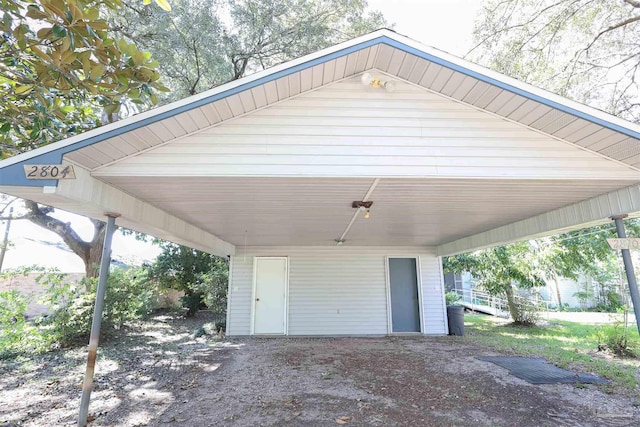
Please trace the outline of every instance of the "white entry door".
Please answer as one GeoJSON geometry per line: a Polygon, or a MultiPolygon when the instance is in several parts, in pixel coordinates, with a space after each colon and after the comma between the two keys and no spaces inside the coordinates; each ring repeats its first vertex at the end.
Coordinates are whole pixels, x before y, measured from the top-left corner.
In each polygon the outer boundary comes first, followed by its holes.
{"type": "Polygon", "coordinates": [[[256,257],[255,262],[255,275],[254,296],[253,307],[254,305],[253,330],[253,334],[285,334],[286,328],[287,267],[287,258],[283,257],[256,257]]]}

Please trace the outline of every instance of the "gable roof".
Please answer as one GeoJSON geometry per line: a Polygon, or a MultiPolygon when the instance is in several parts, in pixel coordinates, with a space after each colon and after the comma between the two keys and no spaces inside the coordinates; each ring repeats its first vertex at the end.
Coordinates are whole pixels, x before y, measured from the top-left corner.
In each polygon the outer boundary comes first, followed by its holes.
{"type": "Polygon", "coordinates": [[[574,102],[414,41],[389,30],[383,29],[220,86],[205,92],[128,118],[5,160],[0,163],[0,185],[43,186],[56,185],[56,181],[41,180],[35,181],[26,180],[22,164],[60,163],[63,157],[88,169],[93,170],[204,128],[213,126],[337,81],[374,69],[405,80],[434,92],[578,146],[636,170],[640,170],[640,127],[634,124],[590,107],[574,102]]]}

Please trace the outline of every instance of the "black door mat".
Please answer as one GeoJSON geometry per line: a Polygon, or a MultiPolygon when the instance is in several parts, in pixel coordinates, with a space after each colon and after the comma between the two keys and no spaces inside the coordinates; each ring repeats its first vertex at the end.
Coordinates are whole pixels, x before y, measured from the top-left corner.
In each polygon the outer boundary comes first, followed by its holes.
{"type": "Polygon", "coordinates": [[[511,374],[532,384],[574,383],[608,383],[609,381],[594,375],[581,373],[577,373],[562,369],[549,363],[544,358],[511,357],[481,356],[476,359],[493,363],[509,370],[511,374]]]}

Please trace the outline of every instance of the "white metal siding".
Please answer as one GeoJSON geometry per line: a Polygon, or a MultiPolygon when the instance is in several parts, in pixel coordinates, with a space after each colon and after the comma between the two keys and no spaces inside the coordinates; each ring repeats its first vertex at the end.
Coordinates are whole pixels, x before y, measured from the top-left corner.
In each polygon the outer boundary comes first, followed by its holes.
{"type": "Polygon", "coordinates": [[[323,251],[323,254],[303,253],[291,255],[290,269],[290,278],[289,335],[299,335],[386,334],[387,328],[386,297],[384,257],[379,255],[350,253],[342,254],[336,251],[323,251]]]}
{"type": "Polygon", "coordinates": [[[248,335],[250,331],[253,266],[253,256],[289,256],[289,304],[288,335],[384,335],[388,332],[385,262],[387,256],[420,256],[425,334],[441,334],[445,332],[444,315],[444,305],[438,258],[428,249],[395,247],[251,247],[235,256],[233,262],[232,282],[229,287],[231,296],[228,335],[248,335]]]}
{"type": "Polygon", "coordinates": [[[444,300],[444,286],[442,272],[440,266],[440,259],[434,255],[420,255],[420,266],[422,289],[422,304],[425,334],[447,334],[446,317],[446,310],[444,300]]]}
{"type": "Polygon", "coordinates": [[[227,335],[249,335],[251,324],[251,303],[253,288],[253,256],[232,256],[230,280],[228,295],[229,301],[228,312],[227,335]]]}
{"type": "Polygon", "coordinates": [[[448,177],[596,178],[600,179],[637,178],[637,172],[626,166],[478,109],[400,81],[393,93],[365,87],[356,79],[350,79],[287,100],[258,111],[194,133],[95,171],[95,176],[152,176],[160,173],[166,176],[363,176],[383,177],[396,176],[448,177]]]}

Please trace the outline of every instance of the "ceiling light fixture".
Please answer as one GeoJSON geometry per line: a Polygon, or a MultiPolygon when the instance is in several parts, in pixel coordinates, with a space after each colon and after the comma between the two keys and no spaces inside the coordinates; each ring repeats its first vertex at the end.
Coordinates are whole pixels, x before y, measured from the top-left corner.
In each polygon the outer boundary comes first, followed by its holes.
{"type": "Polygon", "coordinates": [[[366,211],[365,212],[364,217],[365,219],[369,219],[370,215],[370,209],[373,204],[373,201],[353,201],[352,204],[352,208],[362,210],[366,211]]]}
{"type": "Polygon", "coordinates": [[[353,201],[352,204],[352,208],[361,208],[370,209],[373,204],[373,201],[353,201]]]}
{"type": "Polygon", "coordinates": [[[374,88],[384,88],[388,92],[393,92],[396,87],[396,83],[393,81],[385,81],[378,77],[374,77],[371,73],[364,73],[361,77],[361,81],[364,85],[373,87],[374,88]]]}

